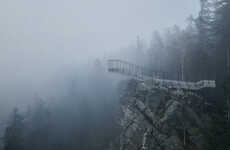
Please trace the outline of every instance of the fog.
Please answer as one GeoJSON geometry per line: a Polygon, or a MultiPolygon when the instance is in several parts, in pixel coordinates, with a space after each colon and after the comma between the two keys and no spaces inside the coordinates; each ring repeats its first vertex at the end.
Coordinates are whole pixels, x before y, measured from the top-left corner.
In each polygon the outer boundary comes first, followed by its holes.
{"type": "Polygon", "coordinates": [[[106,60],[109,58],[125,55],[122,51],[127,47],[132,48],[136,41],[137,36],[146,41],[150,41],[153,31],[157,30],[161,31],[176,24],[183,28],[186,26],[186,20],[190,15],[197,16],[200,9],[199,1],[189,0],[113,0],[70,0],[66,1],[60,0],[21,0],[19,1],[11,0],[4,1],[0,1],[0,121],[5,122],[13,108],[17,107],[24,112],[31,106],[36,105],[36,99],[40,99],[49,105],[51,110],[60,110],[53,115],[58,119],[53,122],[65,123],[55,127],[57,131],[64,124],[70,128],[62,133],[68,135],[76,122],[83,122],[78,129],[83,129],[84,118],[91,117],[93,121],[86,124],[94,123],[99,126],[104,123],[110,121],[110,117],[114,115],[118,99],[117,86],[121,78],[120,76],[112,75],[106,71],[106,60]],[[74,123],[64,117],[71,114],[70,118],[77,118],[74,123]],[[87,110],[92,111],[87,115],[87,110]]]}
{"type": "Polygon", "coordinates": [[[175,24],[179,25],[183,27],[186,22],[186,18],[191,14],[196,16],[199,10],[199,2],[191,0],[178,0],[174,1],[166,0],[129,0],[125,1],[121,0],[112,1],[104,0],[79,0],[75,1],[47,0],[34,1],[24,0],[17,1],[11,0],[0,1],[0,18],[1,22],[0,27],[0,70],[1,74],[0,79],[0,107],[1,115],[11,107],[19,105],[26,105],[28,102],[36,93],[40,95],[49,93],[51,88],[54,92],[49,96],[55,96],[54,87],[48,87],[54,84],[60,85],[57,89],[62,87],[58,82],[65,82],[62,80],[67,80],[66,72],[70,73],[84,72],[84,68],[98,58],[105,60],[106,56],[121,48],[129,45],[135,41],[138,34],[145,39],[149,39],[153,30],[158,29],[159,31],[175,24]]]}

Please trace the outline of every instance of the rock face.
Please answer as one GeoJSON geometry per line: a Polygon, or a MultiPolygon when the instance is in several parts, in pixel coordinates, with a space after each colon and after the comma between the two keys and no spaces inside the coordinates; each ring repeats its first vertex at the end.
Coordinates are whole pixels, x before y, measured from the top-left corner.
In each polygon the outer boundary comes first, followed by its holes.
{"type": "Polygon", "coordinates": [[[201,97],[194,94],[188,92],[178,91],[170,91],[166,89],[151,88],[144,83],[134,80],[129,80],[131,81],[126,81],[121,84],[120,103],[121,115],[119,119],[119,124],[121,127],[121,131],[119,139],[119,148],[117,149],[124,150],[193,150],[202,150],[202,143],[203,139],[202,135],[201,130],[204,124],[202,110],[202,102],[201,97]]]}

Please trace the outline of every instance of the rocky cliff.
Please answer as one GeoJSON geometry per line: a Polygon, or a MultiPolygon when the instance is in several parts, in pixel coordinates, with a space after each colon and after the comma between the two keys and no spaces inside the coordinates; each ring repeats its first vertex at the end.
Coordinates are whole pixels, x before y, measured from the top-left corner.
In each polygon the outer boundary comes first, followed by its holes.
{"type": "Polygon", "coordinates": [[[201,97],[191,92],[156,88],[135,80],[131,80],[122,82],[120,89],[121,89],[120,96],[120,111],[119,124],[121,128],[121,131],[118,144],[120,146],[114,149],[127,150],[196,150],[202,150],[203,141],[202,129],[205,125],[205,123],[208,118],[203,111],[203,102],[201,97]]]}

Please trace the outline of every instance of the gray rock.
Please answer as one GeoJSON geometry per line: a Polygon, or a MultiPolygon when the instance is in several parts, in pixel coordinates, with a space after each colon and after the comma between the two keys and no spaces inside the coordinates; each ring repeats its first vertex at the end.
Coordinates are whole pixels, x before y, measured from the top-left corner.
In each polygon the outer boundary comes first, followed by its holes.
{"type": "Polygon", "coordinates": [[[122,114],[124,114],[120,116],[120,125],[122,129],[120,139],[120,150],[178,150],[191,149],[195,147],[198,149],[201,149],[202,141],[202,135],[199,130],[203,125],[202,119],[199,117],[203,115],[199,115],[196,113],[201,113],[198,108],[195,107],[200,105],[195,103],[199,102],[196,95],[192,97],[187,94],[183,91],[176,92],[165,89],[149,88],[145,83],[132,80],[125,83],[125,87],[122,88],[120,101],[122,114]],[[185,139],[185,144],[184,142],[180,139],[185,139]],[[188,103],[187,99],[192,102],[188,103]]]}

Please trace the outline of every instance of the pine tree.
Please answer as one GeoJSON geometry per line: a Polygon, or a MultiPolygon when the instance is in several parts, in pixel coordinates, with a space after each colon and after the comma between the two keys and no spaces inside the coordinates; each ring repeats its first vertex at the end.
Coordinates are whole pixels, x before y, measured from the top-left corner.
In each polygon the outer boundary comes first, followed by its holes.
{"type": "Polygon", "coordinates": [[[25,143],[26,149],[30,150],[31,149],[38,150],[42,149],[44,150],[48,150],[50,145],[50,141],[52,129],[51,124],[52,123],[49,110],[46,105],[45,101],[43,100],[38,96],[36,96],[35,103],[32,108],[34,108],[33,109],[29,117],[28,117],[26,129],[26,138],[25,143]],[[41,144],[42,142],[42,146],[41,144]]]}
{"type": "Polygon", "coordinates": [[[4,150],[23,150],[24,148],[24,138],[23,134],[24,126],[23,119],[24,119],[22,115],[20,115],[17,108],[15,108],[11,117],[12,117],[9,123],[9,124],[6,129],[4,137],[4,150]]]}
{"type": "Polygon", "coordinates": [[[165,56],[163,52],[164,48],[164,44],[162,39],[159,33],[160,32],[155,31],[153,34],[150,44],[150,49],[149,47],[148,53],[150,68],[153,70],[162,70],[163,68],[163,64],[165,56]]]}

